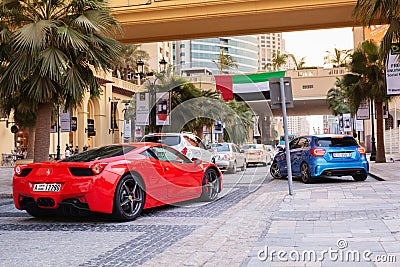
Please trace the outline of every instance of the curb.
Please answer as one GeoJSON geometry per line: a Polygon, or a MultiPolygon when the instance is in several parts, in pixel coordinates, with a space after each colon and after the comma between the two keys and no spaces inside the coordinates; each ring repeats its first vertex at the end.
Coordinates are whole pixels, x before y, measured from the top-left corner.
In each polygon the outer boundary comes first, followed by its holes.
{"type": "Polygon", "coordinates": [[[379,181],[386,181],[386,180],[372,173],[367,174],[369,175],[375,179],[379,181]]]}

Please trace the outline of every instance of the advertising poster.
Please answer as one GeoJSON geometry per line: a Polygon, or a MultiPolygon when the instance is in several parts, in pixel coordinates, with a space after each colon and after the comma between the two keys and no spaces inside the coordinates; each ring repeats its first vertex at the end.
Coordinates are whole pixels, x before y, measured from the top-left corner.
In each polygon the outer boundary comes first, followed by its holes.
{"type": "Polygon", "coordinates": [[[348,132],[352,131],[351,120],[351,114],[349,113],[345,113],[347,114],[343,114],[343,130],[344,132],[348,132]]]}
{"type": "Polygon", "coordinates": [[[386,82],[387,94],[388,96],[393,95],[400,95],[400,63],[399,59],[400,53],[400,43],[396,44],[392,44],[391,46],[391,50],[388,56],[386,70],[386,82]]]}
{"type": "Polygon", "coordinates": [[[157,93],[156,96],[157,101],[156,102],[156,125],[169,125],[170,123],[170,96],[169,92],[164,92],[160,93],[157,93]]]}
{"type": "Polygon", "coordinates": [[[149,115],[150,111],[149,102],[149,93],[140,92],[142,93],[136,93],[136,125],[149,125],[149,115]]]}
{"type": "Polygon", "coordinates": [[[142,137],[142,130],[140,125],[136,125],[135,128],[135,138],[139,138],[142,137]]]}

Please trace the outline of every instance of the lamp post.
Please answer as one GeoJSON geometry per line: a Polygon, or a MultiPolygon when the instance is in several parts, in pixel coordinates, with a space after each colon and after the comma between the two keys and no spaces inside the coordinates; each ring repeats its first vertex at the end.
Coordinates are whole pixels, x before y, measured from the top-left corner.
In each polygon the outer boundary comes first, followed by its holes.
{"type": "Polygon", "coordinates": [[[370,102],[371,108],[371,152],[370,161],[375,161],[376,159],[376,150],[375,141],[374,124],[374,108],[373,101],[371,98],[370,102]]]}
{"type": "MultiPolygon", "coordinates": [[[[155,132],[156,128],[156,106],[155,108],[156,102],[156,82],[159,80],[160,76],[157,76],[152,80],[149,79],[148,76],[153,76],[153,72],[147,73],[145,73],[144,68],[144,62],[140,59],[139,59],[136,64],[137,64],[138,72],[140,78],[145,78],[147,82],[148,80],[149,86],[150,104],[149,125],[150,132],[155,132]]],[[[164,58],[164,57],[159,61],[160,67],[161,72],[159,73],[164,74],[166,70],[167,62],[164,58]]]]}

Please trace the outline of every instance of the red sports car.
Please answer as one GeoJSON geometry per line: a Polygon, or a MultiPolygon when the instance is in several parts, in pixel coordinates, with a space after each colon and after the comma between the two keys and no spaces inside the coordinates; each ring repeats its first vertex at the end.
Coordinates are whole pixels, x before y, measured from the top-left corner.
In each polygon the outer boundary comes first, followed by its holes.
{"type": "Polygon", "coordinates": [[[191,160],[176,150],[168,146],[156,143],[133,143],[129,144],[114,144],[86,151],[57,162],[48,162],[34,163],[16,166],[13,181],[13,195],[16,208],[23,210],[36,217],[43,217],[57,212],[68,213],[85,210],[95,212],[112,214],[115,219],[124,221],[135,219],[144,209],[181,201],[198,198],[207,201],[215,200],[222,189],[222,174],[214,164],[196,159],[191,160]]]}

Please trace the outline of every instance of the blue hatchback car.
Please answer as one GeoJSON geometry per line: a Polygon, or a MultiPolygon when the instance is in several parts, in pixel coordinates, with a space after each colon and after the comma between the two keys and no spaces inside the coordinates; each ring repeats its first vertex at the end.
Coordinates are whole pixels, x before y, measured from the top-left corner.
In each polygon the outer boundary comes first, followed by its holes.
{"type": "MultiPolygon", "coordinates": [[[[367,178],[369,171],[369,164],[366,157],[366,151],[364,147],[360,146],[352,136],[344,135],[309,135],[307,136],[300,136],[296,138],[289,143],[292,174],[294,176],[300,176],[304,183],[309,183],[315,178],[321,176],[352,176],[355,181],[363,181],[367,178]]],[[[283,178],[287,176],[287,167],[285,150],[281,149],[275,156],[272,164],[270,170],[271,175],[275,178],[283,178]]]]}

